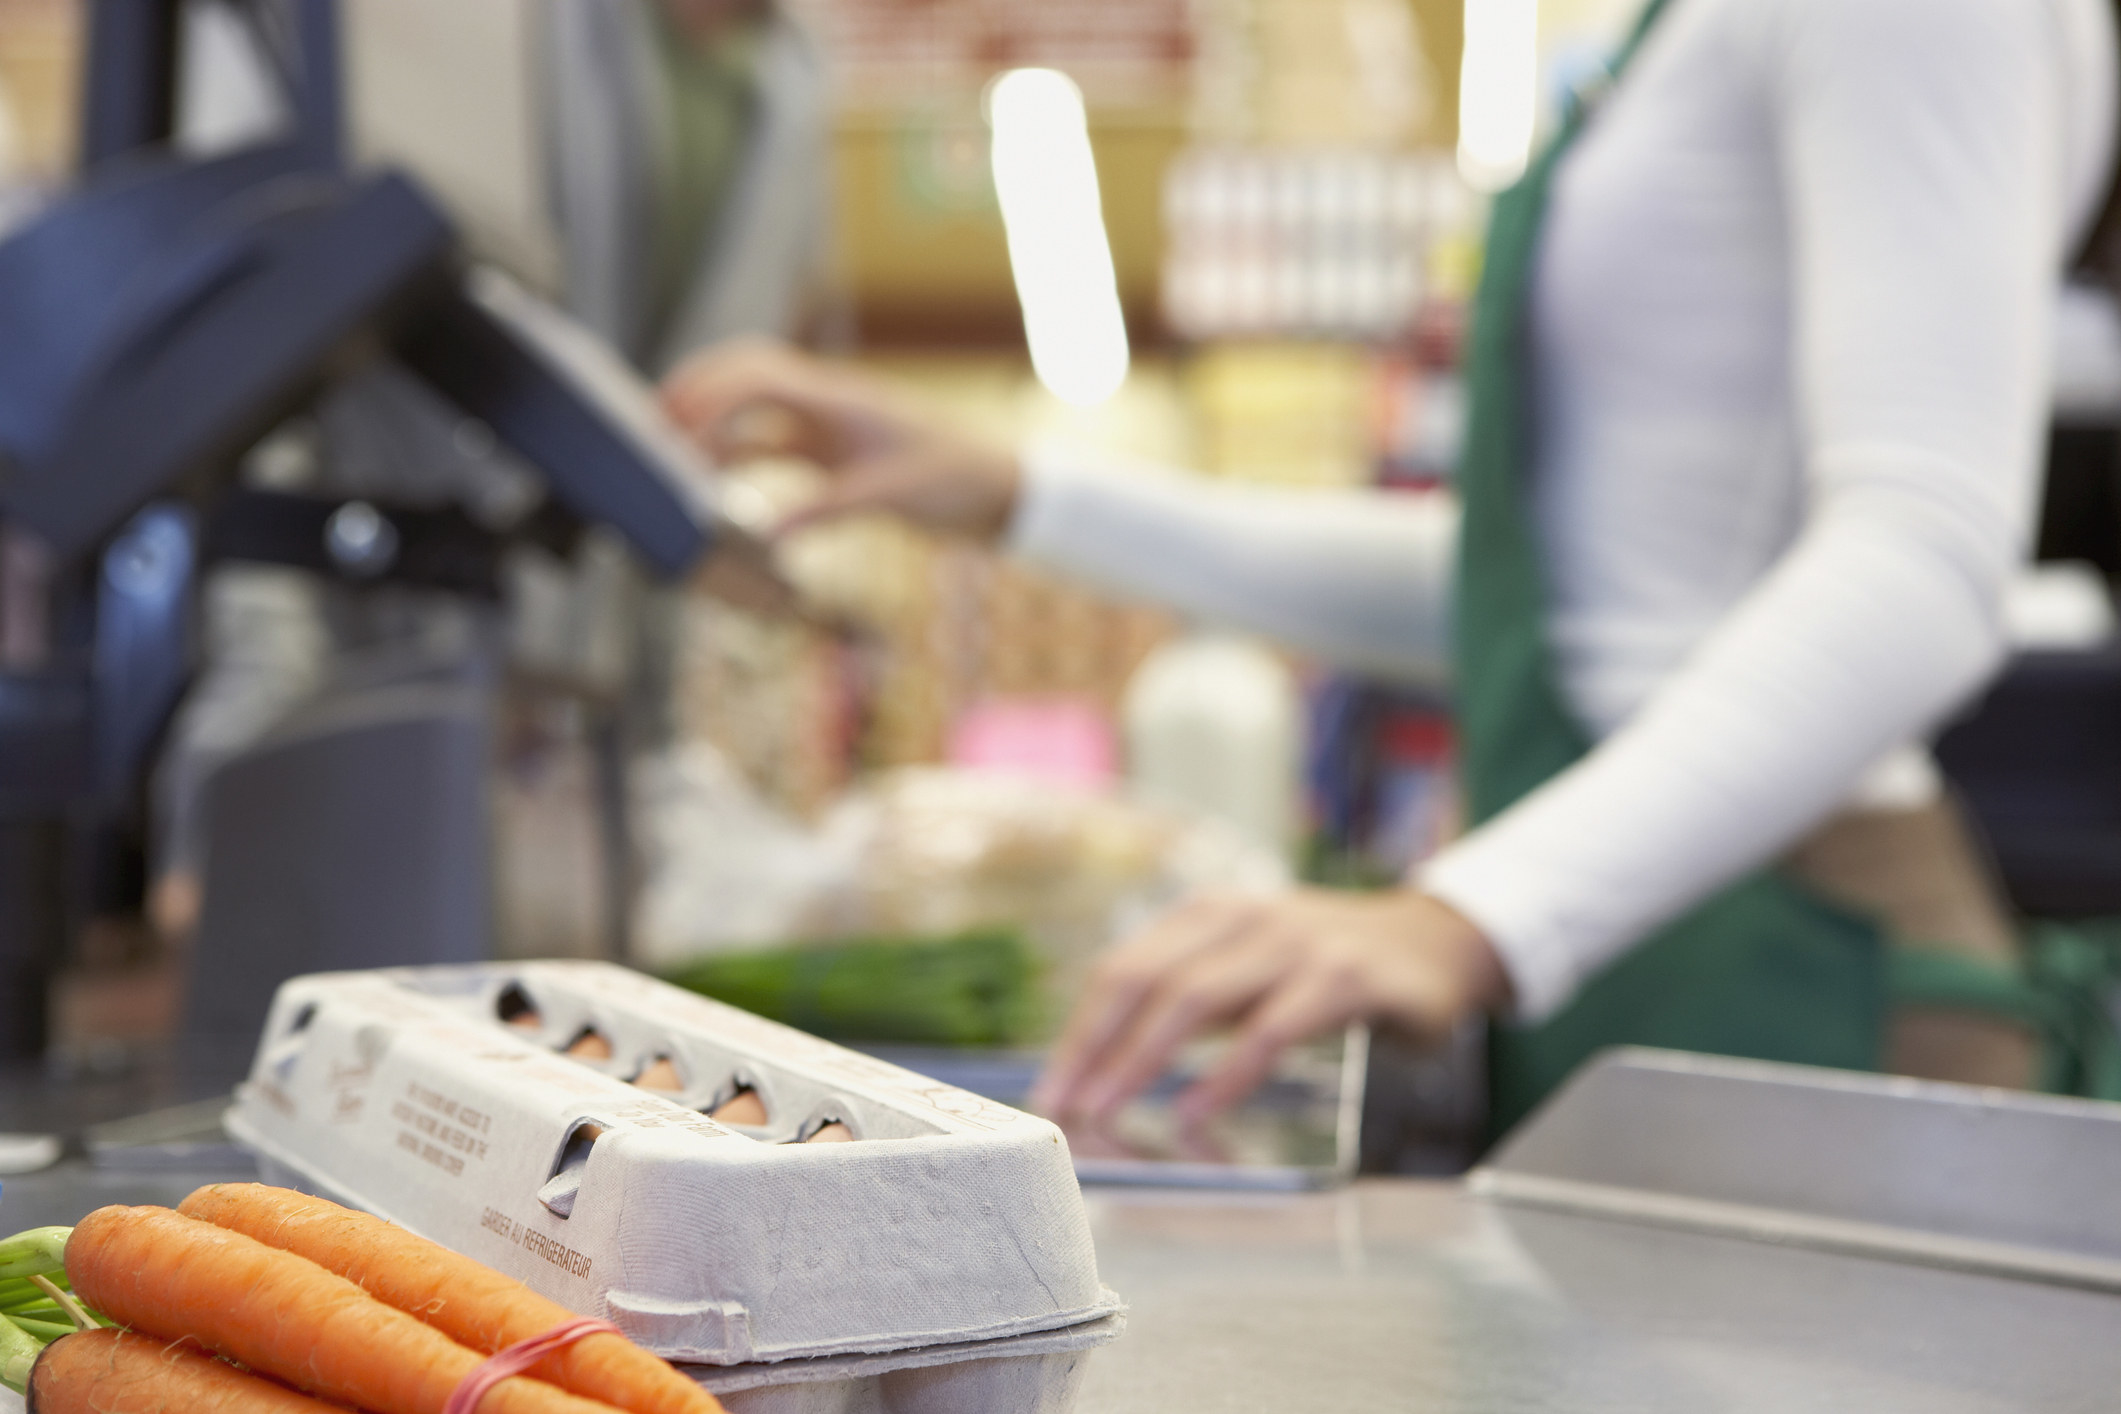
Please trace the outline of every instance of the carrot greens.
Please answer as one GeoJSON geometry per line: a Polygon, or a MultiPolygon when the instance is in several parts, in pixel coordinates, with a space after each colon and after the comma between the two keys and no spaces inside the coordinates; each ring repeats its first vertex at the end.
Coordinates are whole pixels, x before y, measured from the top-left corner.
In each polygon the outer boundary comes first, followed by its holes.
{"type": "Polygon", "coordinates": [[[25,1390],[32,1366],[47,1344],[59,1337],[109,1323],[82,1305],[72,1294],[64,1269],[64,1252],[72,1228],[43,1226],[0,1240],[0,1384],[19,1393],[25,1390]]]}

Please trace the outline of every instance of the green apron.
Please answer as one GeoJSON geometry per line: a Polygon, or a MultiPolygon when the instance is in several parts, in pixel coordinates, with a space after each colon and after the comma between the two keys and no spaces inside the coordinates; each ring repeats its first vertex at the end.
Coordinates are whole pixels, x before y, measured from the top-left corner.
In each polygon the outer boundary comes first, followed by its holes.
{"type": "MultiPolygon", "coordinates": [[[[1882,1050],[1887,991],[1884,940],[1876,927],[1770,870],[1730,886],[1640,943],[1591,980],[1559,1014],[1537,1027],[1496,1026],[1490,1044],[1491,1128],[1500,1134],[1598,1048],[1638,1044],[1849,1068],[1876,1069],[1882,1050]]],[[[1550,180],[1586,117],[1578,104],[1552,144],[1494,205],[1467,362],[1471,405],[1458,482],[1463,518],[1455,629],[1459,728],[1470,824],[1488,820],[1584,756],[1591,742],[1562,699],[1545,633],[1545,595],[1538,550],[1524,504],[1534,456],[1527,301],[1550,180]]],[[[1653,0],[1611,68],[1616,79],[1669,0],[1653,0]]]]}
{"type": "MultiPolygon", "coordinates": [[[[1770,868],[1736,882],[1642,941],[1594,977],[1558,1015],[1535,1027],[1496,1024],[1490,1038],[1491,1134],[1504,1132],[1597,1049],[1634,1044],[1852,1069],[1877,1069],[1892,1004],[1943,1006],[2001,1017],[2034,1029],[2045,1045],[2044,1090],[2121,1099],[2121,1052],[2108,1002],[2121,967],[2121,919],[2077,927],[2046,924],[2033,929],[2016,968],[1926,949],[1891,947],[1880,927],[1770,868]]],[[[1471,406],[1458,483],[1463,515],[1455,626],[1461,763],[1470,824],[1487,821],[1587,754],[1591,742],[1562,699],[1545,634],[1545,591],[1525,494],[1534,458],[1527,301],[1550,180],[1587,116],[1578,103],[1551,145],[1494,207],[1467,362],[1471,406]]],[[[1616,80],[1670,0],[1652,0],[1608,72],[1616,80]]]]}

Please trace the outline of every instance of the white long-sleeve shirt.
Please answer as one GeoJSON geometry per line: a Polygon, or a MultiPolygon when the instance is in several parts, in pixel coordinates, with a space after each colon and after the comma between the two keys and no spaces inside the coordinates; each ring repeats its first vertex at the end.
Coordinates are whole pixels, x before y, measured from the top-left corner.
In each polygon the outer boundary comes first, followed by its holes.
{"type": "MultiPolygon", "coordinates": [[[[1850,797],[1866,773],[1893,762],[1986,679],[2002,656],[2002,590],[2029,537],[2049,390],[2048,341],[2063,260],[2106,189],[2115,121],[2115,38],[2108,0],[1677,0],[1557,173],[1531,294],[1539,424],[1532,508],[1548,574],[1548,629],[1567,698],[1599,743],[1581,762],[1427,863],[1418,882],[1479,924],[1503,956],[1523,1019],[1542,1019],[1615,954],[1733,878],[1766,862],[1850,797]]],[[[1215,487],[1034,449],[1012,542],[1022,555],[1105,587],[1274,635],[1331,662],[1407,676],[1441,676],[1456,524],[1449,501],[1215,487]]]]}

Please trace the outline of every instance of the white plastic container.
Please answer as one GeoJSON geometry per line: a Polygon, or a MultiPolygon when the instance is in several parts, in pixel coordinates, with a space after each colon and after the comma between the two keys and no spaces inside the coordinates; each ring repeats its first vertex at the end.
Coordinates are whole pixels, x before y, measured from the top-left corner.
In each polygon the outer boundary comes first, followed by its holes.
{"type": "Polygon", "coordinates": [[[1250,638],[1201,630],[1159,647],[1139,666],[1128,686],[1123,707],[1130,786],[1147,802],[1197,811],[1217,818],[1286,860],[1299,833],[1304,716],[1302,697],[1288,667],[1273,652],[1250,638]]]}
{"type": "Polygon", "coordinates": [[[1048,1122],[614,966],[549,962],[317,975],[284,983],[227,1129],[264,1163],[269,1176],[376,1213],[520,1279],[573,1310],[606,1318],[666,1359],[705,1366],[698,1376],[741,1411],[1065,1410],[1085,1351],[1119,1333],[1121,1304],[1098,1280],[1086,1217],[1063,1136],[1048,1122]],[[703,1114],[746,1088],[763,1102],[767,1119],[755,1128],[719,1123],[703,1114]],[[664,1094],[628,1083],[662,1060],[677,1089],[664,1094]],[[594,1035],[611,1059],[585,1062],[555,1052],[594,1035]],[[802,1142],[830,1123],[844,1126],[855,1142],[802,1142]]]}

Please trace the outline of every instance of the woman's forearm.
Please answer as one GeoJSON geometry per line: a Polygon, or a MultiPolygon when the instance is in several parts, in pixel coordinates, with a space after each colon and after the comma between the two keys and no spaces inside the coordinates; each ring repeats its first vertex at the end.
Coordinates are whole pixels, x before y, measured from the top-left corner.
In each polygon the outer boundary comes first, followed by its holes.
{"type": "Polygon", "coordinates": [[[1449,613],[1458,519],[1455,502],[1442,493],[1396,494],[1239,486],[1177,472],[1038,446],[1025,453],[1023,490],[1008,542],[1021,558],[1112,594],[1165,606],[1186,615],[1262,634],[1326,663],[1406,681],[1440,682],[1447,673],[1449,613]]]}

